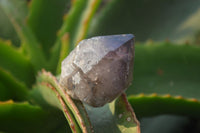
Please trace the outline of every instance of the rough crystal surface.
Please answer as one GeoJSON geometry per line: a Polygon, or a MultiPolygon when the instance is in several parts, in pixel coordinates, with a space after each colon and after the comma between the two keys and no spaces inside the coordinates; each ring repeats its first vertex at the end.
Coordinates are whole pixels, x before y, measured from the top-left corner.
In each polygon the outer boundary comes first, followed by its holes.
{"type": "Polygon", "coordinates": [[[70,53],[68,57],[63,60],[62,65],[61,71],[60,84],[72,98],[79,100],[88,104],[95,107],[103,106],[105,104],[114,100],[118,96],[128,87],[132,80],[133,61],[134,55],[134,36],[131,34],[124,34],[120,35],[101,36],[95,37],[81,41],[77,47],[70,53]]]}

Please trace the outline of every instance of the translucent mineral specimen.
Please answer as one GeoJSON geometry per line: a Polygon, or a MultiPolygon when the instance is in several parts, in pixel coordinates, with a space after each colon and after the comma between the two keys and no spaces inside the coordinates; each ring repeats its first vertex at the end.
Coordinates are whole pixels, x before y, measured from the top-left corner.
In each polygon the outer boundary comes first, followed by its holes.
{"type": "Polygon", "coordinates": [[[131,34],[124,34],[120,35],[101,36],[95,37],[81,41],[77,47],[70,53],[68,57],[63,60],[62,65],[61,71],[60,84],[71,97],[81,101],[95,107],[103,106],[105,104],[113,100],[123,92],[130,84],[132,80],[133,63],[134,53],[134,36],[131,34]]]}

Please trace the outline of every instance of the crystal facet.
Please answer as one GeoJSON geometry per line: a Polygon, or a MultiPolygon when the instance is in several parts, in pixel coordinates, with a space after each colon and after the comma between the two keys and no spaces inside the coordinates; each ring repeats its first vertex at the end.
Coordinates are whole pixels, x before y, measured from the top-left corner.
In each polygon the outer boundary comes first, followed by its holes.
{"type": "Polygon", "coordinates": [[[60,84],[71,97],[81,101],[95,107],[103,106],[105,104],[112,101],[124,91],[130,84],[132,80],[133,61],[134,55],[134,36],[131,34],[124,34],[120,35],[101,36],[95,37],[81,41],[77,47],[70,53],[68,57],[63,60],[62,65],[61,71],[60,84]]]}

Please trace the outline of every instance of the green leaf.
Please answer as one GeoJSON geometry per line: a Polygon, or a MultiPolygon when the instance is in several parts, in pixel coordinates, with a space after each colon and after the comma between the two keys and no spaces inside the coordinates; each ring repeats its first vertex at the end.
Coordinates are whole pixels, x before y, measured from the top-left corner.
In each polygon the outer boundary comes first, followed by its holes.
{"type": "Polygon", "coordinates": [[[30,10],[28,18],[28,24],[40,43],[41,43],[43,50],[48,58],[49,56],[50,48],[51,48],[55,41],[56,40],[57,32],[60,27],[61,26],[64,13],[64,11],[69,3],[69,0],[32,0],[30,4],[30,10]]]}
{"type": "Polygon", "coordinates": [[[5,102],[0,102],[0,130],[4,132],[16,132],[14,133],[29,132],[33,133],[37,132],[41,132],[45,133],[50,132],[58,132],[56,131],[63,127],[64,124],[68,125],[66,124],[62,118],[62,114],[58,113],[54,114],[49,114],[49,112],[44,110],[37,106],[34,106],[26,102],[22,103],[15,103],[12,101],[9,101],[5,102]]]}
{"type": "Polygon", "coordinates": [[[185,117],[177,116],[167,115],[163,115],[161,116],[146,118],[142,119],[141,121],[141,125],[143,125],[141,129],[142,131],[142,133],[188,133],[188,132],[192,133],[192,131],[195,131],[195,120],[192,121],[192,119],[185,117]]]}
{"type": "Polygon", "coordinates": [[[200,90],[199,91],[200,81],[199,77],[200,73],[200,47],[192,45],[175,45],[164,43],[165,44],[135,45],[135,53],[134,80],[131,87],[127,91],[128,96],[132,95],[129,100],[134,108],[139,117],[148,116],[167,113],[174,114],[179,114],[197,117],[199,117],[198,113],[195,113],[196,110],[199,110],[200,90]],[[149,97],[152,93],[156,96],[149,97]],[[138,97],[139,93],[142,95],[138,97]],[[184,99],[178,99],[182,97],[184,99]],[[163,106],[163,109],[159,108],[163,106]]]}
{"type": "Polygon", "coordinates": [[[0,2],[0,6],[8,17],[13,25],[22,43],[23,48],[28,55],[30,59],[34,66],[35,66],[36,70],[40,69],[45,66],[45,59],[41,49],[35,37],[31,31],[26,25],[25,20],[25,16],[26,18],[28,10],[26,4],[27,4],[25,0],[18,1],[14,0],[1,0],[0,2]]]}
{"type": "Polygon", "coordinates": [[[28,91],[28,90],[25,85],[21,83],[16,79],[9,73],[1,68],[0,69],[0,86],[1,84],[0,90],[2,93],[1,92],[0,96],[2,96],[4,97],[0,97],[0,100],[6,100],[11,99],[15,100],[20,101],[27,99],[28,91]]]}
{"type": "Polygon", "coordinates": [[[175,96],[165,95],[162,96],[154,94],[150,95],[146,94],[147,95],[142,94],[140,95],[133,95],[128,97],[128,99],[130,103],[134,109],[139,119],[145,117],[155,116],[164,114],[179,115],[185,116],[189,116],[193,118],[200,118],[199,112],[200,110],[200,101],[198,101],[195,99],[187,99],[180,96],[174,97],[175,96]]]}
{"type": "Polygon", "coordinates": [[[195,36],[200,30],[200,23],[199,25],[200,17],[200,1],[192,1],[184,0],[181,2],[178,0],[167,0],[163,1],[157,0],[112,0],[106,3],[109,3],[104,7],[102,9],[96,16],[93,22],[93,25],[90,32],[90,36],[101,35],[113,34],[128,33],[132,33],[137,37],[136,41],[145,41],[151,39],[157,41],[162,41],[168,39],[177,43],[183,43],[186,41],[192,42],[195,40],[195,36]]]}
{"type": "Polygon", "coordinates": [[[6,39],[6,40],[8,39],[12,41],[15,46],[19,46],[20,44],[19,38],[18,38],[13,26],[12,25],[8,18],[5,14],[1,8],[0,9],[0,21],[1,19],[0,24],[0,30],[1,28],[0,33],[0,38],[6,39]]]}
{"type": "Polygon", "coordinates": [[[69,35],[70,34],[65,33],[67,34],[63,35],[61,42],[61,46],[60,55],[57,67],[56,73],[59,74],[60,74],[61,70],[61,64],[62,62],[67,56],[70,52],[69,36],[69,35]]]}
{"type": "Polygon", "coordinates": [[[142,93],[149,94],[153,93],[162,94],[170,94],[174,96],[180,95],[186,98],[195,98],[200,100],[200,92],[199,88],[200,84],[200,77],[199,79],[200,71],[200,46],[184,45],[174,45],[166,43],[156,45],[155,43],[151,45],[135,45],[135,55],[134,70],[133,74],[134,78],[133,85],[130,89],[127,90],[127,94],[138,94],[142,93]]]}
{"type": "Polygon", "coordinates": [[[43,71],[38,77],[37,80],[38,86],[34,87],[40,90],[39,93],[45,99],[46,103],[61,109],[64,113],[67,119],[70,124],[70,126],[74,125],[75,127],[76,128],[71,127],[72,131],[77,132],[81,131],[84,132],[93,132],[93,130],[91,126],[91,123],[94,129],[94,132],[98,132],[103,128],[105,132],[110,132],[114,131],[121,132],[119,131],[130,132],[139,132],[139,123],[136,118],[131,107],[126,99],[126,98],[125,94],[115,101],[101,108],[92,108],[86,105],[83,106],[81,102],[76,100],[71,99],[69,95],[65,92],[63,88],[61,88],[56,78],[48,72],[43,71]],[[103,118],[105,118],[103,113],[107,113],[106,112],[108,113],[106,119],[103,118]],[[100,124],[104,124],[108,126],[107,127],[102,127],[104,126],[100,124]],[[85,107],[86,106],[87,111],[86,113],[85,107]],[[107,121],[110,121],[107,123],[103,123],[107,121]],[[112,126],[114,128],[109,128],[112,126]],[[98,119],[98,121],[95,120],[98,119]],[[88,116],[87,114],[88,111],[88,116]],[[89,119],[88,117],[89,114],[89,119]]]}
{"type": "MultiPolygon", "coordinates": [[[[57,73],[60,73],[60,63],[61,63],[58,58],[59,54],[60,53],[66,52],[65,56],[66,55],[70,53],[68,52],[74,49],[73,48],[77,45],[77,43],[86,37],[90,23],[95,12],[100,2],[100,0],[84,0],[86,1],[81,0],[78,0],[74,1],[72,6],[64,21],[63,25],[60,30],[58,35],[58,39],[56,43],[52,52],[52,64],[57,64],[54,62],[58,62],[57,73]],[[70,37],[67,40],[68,49],[70,50],[64,51],[61,49],[60,49],[62,44],[61,43],[62,38],[67,35],[68,36],[70,37]],[[62,50],[61,51],[61,52],[58,51],[62,50]]],[[[63,58],[63,54],[61,54],[59,58],[63,58]]]]}
{"type": "Polygon", "coordinates": [[[60,57],[60,56],[64,55],[59,53],[63,53],[61,50],[62,45],[66,45],[61,43],[63,36],[70,36],[70,39],[68,39],[65,41],[68,46],[69,44],[68,49],[70,50],[65,51],[63,51],[67,53],[65,54],[70,54],[67,52],[72,50],[74,46],[70,43],[73,39],[74,33],[78,23],[82,14],[82,12],[86,5],[86,1],[84,0],[76,0],[76,1],[71,4],[73,4],[70,9],[67,15],[65,15],[63,24],[60,31],[58,32],[58,36],[55,44],[52,50],[51,59],[50,63],[52,66],[52,70],[53,72],[58,71],[56,72],[60,73],[60,66],[61,60],[60,62],[59,57],[62,58],[64,57],[60,57]],[[66,42],[67,41],[69,42],[66,42]]]}
{"type": "Polygon", "coordinates": [[[11,92],[10,94],[7,88],[6,88],[4,84],[0,82],[0,101],[5,101],[11,98],[12,97],[11,94],[11,92]]]}
{"type": "Polygon", "coordinates": [[[45,82],[37,84],[31,92],[31,98],[33,98],[34,102],[35,103],[36,103],[43,107],[44,109],[48,110],[52,110],[52,107],[54,107],[58,108],[63,111],[64,114],[68,121],[70,127],[72,131],[76,132],[80,132],[80,128],[77,123],[77,122],[74,117],[72,113],[66,105],[61,97],[57,92],[53,86],[50,85],[52,84],[44,83],[45,82]]]}
{"type": "Polygon", "coordinates": [[[32,65],[29,60],[22,55],[16,48],[10,45],[10,42],[4,42],[0,40],[0,67],[1,67],[6,70],[10,72],[16,78],[20,81],[24,82],[24,83],[30,87],[34,81],[35,77],[35,73],[32,65]]]}
{"type": "Polygon", "coordinates": [[[37,79],[37,83],[44,84],[50,89],[53,89],[54,91],[52,94],[56,95],[58,100],[57,101],[59,100],[60,105],[62,105],[63,106],[58,106],[58,102],[56,103],[50,99],[48,98],[51,98],[46,95],[50,93],[41,93],[45,96],[42,97],[47,97],[46,99],[47,101],[55,106],[57,106],[62,110],[66,117],[69,123],[73,122],[75,124],[70,124],[72,131],[80,131],[79,126],[83,132],[92,132],[92,129],[86,112],[82,104],[82,103],[79,102],[70,98],[59,85],[59,84],[56,78],[48,72],[43,71],[38,77],[37,79]],[[71,127],[74,126],[76,127],[71,127]]]}
{"type": "Polygon", "coordinates": [[[68,14],[65,16],[63,24],[60,31],[59,30],[58,37],[58,42],[60,41],[62,37],[65,33],[69,34],[70,38],[70,49],[71,51],[74,47],[76,45],[72,43],[77,33],[77,29],[82,17],[84,10],[86,10],[87,4],[89,0],[84,0],[86,1],[80,0],[75,0],[77,1],[73,2],[70,10],[68,14]]]}
{"type": "MultiPolygon", "coordinates": [[[[67,36],[66,35],[70,36],[70,38],[71,40],[67,39],[68,42],[65,42],[69,45],[69,49],[68,51],[71,51],[73,48],[72,44],[69,44],[69,41],[72,41],[72,36],[73,37],[75,33],[74,34],[77,25],[80,20],[80,17],[84,8],[86,4],[86,1],[82,0],[76,0],[71,7],[67,15],[65,15],[63,24],[60,31],[58,33],[58,37],[54,46],[52,50],[52,54],[51,61],[50,63],[54,66],[52,68],[54,73],[56,71],[60,72],[60,70],[55,70],[58,69],[59,69],[60,63],[60,61],[58,65],[59,58],[58,58],[59,56],[63,56],[59,54],[64,52],[61,52],[61,47],[63,44],[61,43],[63,36],[67,36]]],[[[67,51],[63,51],[67,53],[68,55],[67,51]]],[[[62,58],[64,57],[60,57],[62,58]]]]}
{"type": "Polygon", "coordinates": [[[90,26],[90,24],[94,14],[95,13],[97,8],[98,8],[100,1],[101,0],[88,0],[88,2],[85,10],[84,11],[82,17],[81,15],[81,19],[78,25],[77,24],[77,28],[74,40],[72,43],[72,44],[76,46],[77,44],[87,36],[88,29],[90,26]]]}
{"type": "Polygon", "coordinates": [[[140,125],[133,111],[126,98],[126,96],[127,95],[123,94],[122,95],[111,103],[105,105],[105,106],[97,108],[94,108],[85,104],[85,106],[86,108],[92,124],[94,128],[94,132],[97,133],[103,133],[101,132],[108,133],[140,133],[140,125]]]}
{"type": "Polygon", "coordinates": [[[35,101],[36,102],[41,105],[46,109],[48,110],[52,110],[52,107],[54,107],[58,108],[63,111],[64,114],[68,122],[71,129],[71,131],[76,132],[81,132],[80,128],[76,120],[73,115],[72,111],[66,106],[66,104],[58,93],[55,89],[55,88],[50,85],[51,84],[45,83],[41,83],[43,84],[39,84],[36,86],[35,87],[31,95],[34,97],[35,101]]]}

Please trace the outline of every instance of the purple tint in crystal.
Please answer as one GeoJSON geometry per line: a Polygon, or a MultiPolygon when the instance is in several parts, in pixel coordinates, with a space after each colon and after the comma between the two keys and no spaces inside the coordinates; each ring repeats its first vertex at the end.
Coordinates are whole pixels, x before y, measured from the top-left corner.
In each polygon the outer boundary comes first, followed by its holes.
{"type": "Polygon", "coordinates": [[[120,35],[101,36],[95,37],[81,41],[77,47],[70,53],[68,57],[63,60],[62,65],[61,71],[60,84],[72,98],[76,99],[95,107],[103,106],[105,104],[112,101],[128,88],[132,80],[133,63],[134,55],[134,36],[131,34],[124,34],[120,35]]]}

